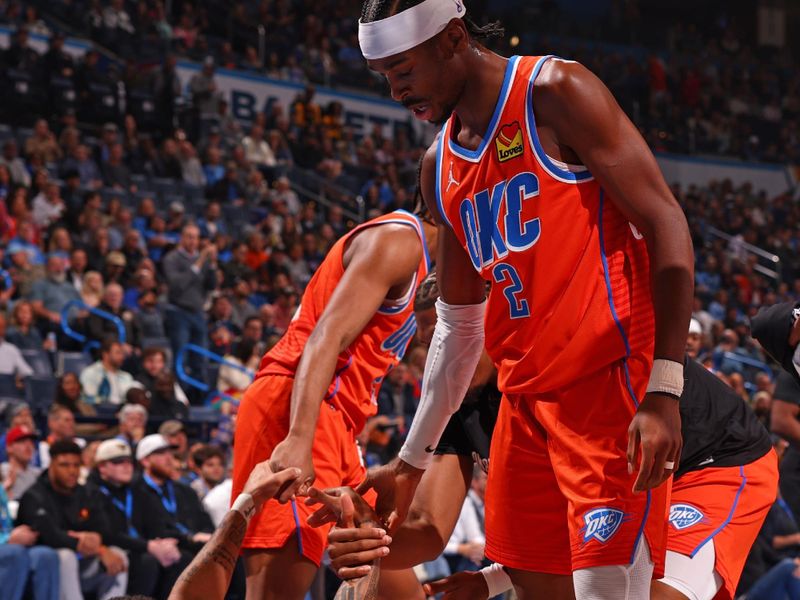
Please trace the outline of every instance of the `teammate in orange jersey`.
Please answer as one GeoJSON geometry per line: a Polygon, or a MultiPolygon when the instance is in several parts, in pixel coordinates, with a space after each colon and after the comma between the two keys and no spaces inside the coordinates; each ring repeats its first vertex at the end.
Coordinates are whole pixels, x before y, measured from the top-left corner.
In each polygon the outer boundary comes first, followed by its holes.
{"type": "MultiPolygon", "coordinates": [[[[692,330],[690,326],[685,366],[686,384],[680,400],[683,443],[681,458],[674,477],[670,506],[665,577],[652,583],[651,600],[732,600],[748,553],[776,497],[778,480],[777,461],[768,432],[740,396],[690,357],[692,330]]],[[[452,529],[466,492],[457,484],[457,461],[434,462],[423,477],[407,520],[393,537],[386,556],[383,531],[367,527],[334,529],[329,535],[329,551],[333,567],[343,579],[365,575],[374,559],[381,558],[381,572],[414,564],[440,553],[452,529]],[[434,496],[429,490],[432,476],[450,481],[450,489],[434,496]],[[432,544],[431,531],[440,532],[441,545],[432,544]]],[[[436,451],[443,458],[466,460],[475,455],[486,458],[486,439],[491,439],[497,411],[493,403],[465,404],[451,419],[436,451]]],[[[443,600],[483,600],[503,593],[513,586],[501,564],[496,563],[477,572],[463,572],[431,584],[429,595],[444,592],[443,600]]],[[[312,492],[312,498],[326,506],[308,521],[317,524],[343,512],[336,496],[312,492]]],[[[759,333],[769,328],[785,347],[789,320],[779,318],[777,325],[759,326],[759,333]]],[[[419,302],[415,308],[420,333],[424,336],[425,324],[436,320],[419,302]]],[[[419,291],[430,288],[426,279],[419,291]]],[[[435,285],[428,295],[436,294],[435,285]]]]}
{"type": "Polygon", "coordinates": [[[462,349],[485,347],[498,368],[498,386],[504,394],[493,443],[486,499],[487,557],[507,565],[520,598],[648,598],[651,576],[663,570],[668,488],[660,485],[674,472],[681,446],[678,400],[683,388],[683,353],[692,300],[693,258],[688,226],[643,139],[602,83],[580,64],[550,57],[500,57],[476,41],[481,31],[468,20],[462,0],[365,0],[359,25],[359,41],[370,68],[387,78],[393,97],[423,120],[444,124],[441,135],[426,155],[421,176],[422,193],[439,224],[438,278],[442,297],[420,406],[399,460],[370,478],[379,493],[378,508],[393,529],[405,517],[416,487],[450,414],[459,406],[479,355],[462,349]],[[490,297],[484,302],[484,280],[492,281],[490,297]]]}
{"type": "MultiPolygon", "coordinates": [[[[417,286],[429,270],[429,249],[436,249],[437,229],[405,211],[397,211],[361,225],[336,243],[308,285],[299,309],[282,340],[263,357],[257,377],[243,397],[238,416],[234,453],[233,499],[237,497],[254,466],[269,458],[273,469],[299,468],[302,474],[274,500],[270,500],[250,524],[244,540],[248,598],[291,600],[303,598],[315,575],[325,547],[326,531],[310,528],[305,522],[312,509],[294,501],[295,494],[303,494],[315,480],[321,486],[358,485],[366,474],[355,439],[369,417],[376,413],[376,395],[385,373],[401,359],[416,329],[412,303],[417,286]]],[[[422,592],[412,573],[410,580],[388,576],[381,581],[398,591],[406,581],[410,591],[399,594],[412,599],[422,592]]]]}

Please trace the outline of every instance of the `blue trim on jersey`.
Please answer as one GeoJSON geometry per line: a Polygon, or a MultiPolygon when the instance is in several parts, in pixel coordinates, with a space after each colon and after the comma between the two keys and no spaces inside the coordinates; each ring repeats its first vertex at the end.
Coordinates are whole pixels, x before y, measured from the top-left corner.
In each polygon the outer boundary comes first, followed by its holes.
{"type": "Polygon", "coordinates": [[[647,500],[643,517],[641,522],[640,527],[635,540],[629,564],[633,564],[636,554],[637,549],[643,535],[646,524],[648,518],[652,499],[651,490],[647,490],[647,500]]]}
{"type": "Polygon", "coordinates": [[[414,219],[418,226],[419,233],[422,243],[424,256],[426,263],[426,270],[429,271],[431,266],[431,260],[428,249],[422,219],[418,216],[410,212],[403,209],[399,209],[394,212],[399,212],[405,214],[414,219]]]}
{"type": "Polygon", "coordinates": [[[301,555],[303,554],[303,545],[301,531],[301,526],[296,504],[296,500],[291,500],[291,504],[296,528],[295,531],[297,539],[298,546],[298,550],[301,555]]]}
{"type": "Polygon", "coordinates": [[[617,326],[625,346],[626,352],[626,357],[630,356],[630,347],[626,333],[616,311],[610,279],[608,263],[605,251],[604,240],[603,218],[604,200],[604,192],[601,187],[599,194],[599,213],[598,218],[599,238],[601,257],[609,305],[614,320],[617,326]]]}
{"type": "Polygon", "coordinates": [[[397,304],[382,305],[376,312],[379,314],[390,315],[398,314],[405,310],[414,299],[416,290],[418,286],[417,278],[419,274],[415,273],[412,283],[406,295],[407,296],[401,303],[397,304]]]}
{"type": "Polygon", "coordinates": [[[562,168],[555,164],[546,153],[539,140],[533,107],[533,90],[535,81],[545,63],[551,58],[559,58],[552,55],[548,55],[541,58],[536,65],[529,80],[526,104],[526,112],[528,135],[535,155],[541,166],[554,178],[565,183],[580,183],[592,180],[593,176],[590,171],[573,172],[562,168]]]}
{"type": "Polygon", "coordinates": [[[447,121],[440,132],[437,146],[436,159],[436,182],[435,191],[437,206],[441,217],[453,230],[453,226],[444,208],[441,185],[442,183],[442,170],[443,150],[444,148],[443,141],[447,134],[447,121]]]}
{"type": "Polygon", "coordinates": [[[734,501],[728,516],[722,524],[716,529],[694,549],[690,555],[690,558],[693,558],[705,544],[713,539],[731,520],[738,504],[739,499],[747,482],[747,479],[744,473],[744,466],[740,464],[739,468],[742,481],[738,490],[735,496],[734,501]]]}
{"type": "Polygon", "coordinates": [[[352,354],[348,359],[344,366],[335,373],[334,380],[334,388],[332,392],[327,393],[324,399],[327,400],[331,400],[335,397],[338,392],[340,385],[341,379],[341,375],[352,365],[353,359],[352,354]]]}
{"type": "Polygon", "coordinates": [[[450,135],[447,140],[450,150],[459,157],[473,161],[480,159],[493,135],[498,124],[506,102],[510,86],[513,80],[512,76],[515,70],[520,57],[516,55],[509,58],[505,71],[503,82],[493,115],[486,132],[477,149],[473,150],[469,150],[462,147],[452,140],[450,135]]]}

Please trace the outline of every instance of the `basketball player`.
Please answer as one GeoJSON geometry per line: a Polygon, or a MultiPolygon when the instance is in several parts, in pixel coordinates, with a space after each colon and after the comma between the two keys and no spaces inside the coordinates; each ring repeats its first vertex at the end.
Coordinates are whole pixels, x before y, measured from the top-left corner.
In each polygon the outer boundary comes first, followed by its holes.
{"type": "Polygon", "coordinates": [[[487,557],[507,565],[520,598],[645,598],[654,569],[660,575],[665,543],[668,486],[659,486],[673,474],[681,450],[678,398],[683,390],[683,354],[692,301],[693,255],[687,224],[644,141],[604,85],[580,64],[547,57],[502,58],[479,44],[462,0],[366,0],[359,25],[360,46],[370,68],[387,78],[393,97],[420,119],[445,125],[422,165],[422,193],[439,225],[438,278],[442,296],[419,410],[399,459],[370,479],[379,494],[377,507],[392,532],[406,516],[411,499],[447,421],[462,400],[484,344],[498,369],[498,388],[504,393],[493,443],[486,505],[487,557]],[[484,302],[485,280],[492,281],[490,297],[484,302]]]}
{"type": "MultiPolygon", "coordinates": [[[[684,446],[672,490],[665,577],[652,584],[652,598],[656,600],[732,600],[748,553],[777,494],[777,461],[769,435],[751,410],[732,389],[696,362],[687,358],[685,365],[686,383],[680,402],[684,446]]],[[[451,493],[435,498],[436,508],[427,510],[420,506],[420,498],[415,496],[409,518],[399,530],[386,554],[381,532],[364,529],[334,529],[329,536],[332,565],[342,577],[361,576],[368,571],[361,566],[377,556],[382,556],[382,573],[428,559],[424,539],[414,532],[420,527],[406,527],[415,521],[414,513],[446,514],[446,505],[453,504],[459,509],[464,499],[451,493]]],[[[511,582],[502,566],[496,563],[480,572],[458,574],[430,585],[429,594],[445,592],[444,600],[489,598],[511,589],[511,582]]],[[[458,413],[450,422],[437,451],[456,452],[464,456],[480,452],[483,438],[493,435],[490,427],[468,427],[455,434],[454,426],[462,422],[458,413]]],[[[489,424],[493,415],[491,406],[479,405],[483,423],[489,424]]],[[[419,485],[422,492],[436,466],[432,466],[419,485]]],[[[418,322],[425,322],[425,314],[418,311],[418,322]]]]}
{"type": "MultiPolygon", "coordinates": [[[[237,497],[255,465],[269,458],[274,472],[297,467],[302,474],[253,517],[243,541],[248,598],[291,600],[303,598],[317,571],[325,545],[325,530],[312,529],[305,522],[312,509],[293,500],[316,480],[320,486],[358,485],[366,475],[355,437],[376,410],[375,398],[385,373],[401,359],[415,330],[412,302],[417,285],[429,270],[428,251],[436,248],[437,230],[408,212],[397,211],[362,224],[336,243],[308,285],[299,309],[283,338],[263,357],[258,374],[241,401],[234,450],[233,498],[237,497]]],[[[406,573],[408,584],[417,591],[404,592],[402,597],[415,598],[422,593],[412,573],[406,573]]],[[[381,579],[396,590],[403,588],[388,575],[381,579]]]]}

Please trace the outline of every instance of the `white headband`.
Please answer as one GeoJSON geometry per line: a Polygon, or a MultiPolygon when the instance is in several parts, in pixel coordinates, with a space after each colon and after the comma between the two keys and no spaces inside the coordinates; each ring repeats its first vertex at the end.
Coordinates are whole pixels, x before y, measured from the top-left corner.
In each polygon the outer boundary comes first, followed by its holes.
{"type": "Polygon", "coordinates": [[[424,0],[422,3],[387,18],[367,23],[359,22],[359,42],[363,56],[369,60],[380,59],[395,55],[415,47],[427,41],[442,31],[453,18],[462,18],[466,11],[463,0],[424,0]]]}

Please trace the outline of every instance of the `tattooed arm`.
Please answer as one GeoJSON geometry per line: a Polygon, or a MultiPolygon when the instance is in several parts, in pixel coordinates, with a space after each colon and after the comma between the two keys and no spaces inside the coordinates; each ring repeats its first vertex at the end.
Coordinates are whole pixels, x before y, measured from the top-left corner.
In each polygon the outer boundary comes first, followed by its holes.
{"type": "MultiPolygon", "coordinates": [[[[247,530],[249,518],[241,511],[235,508],[230,510],[215,533],[181,575],[169,596],[169,600],[222,600],[225,596],[238,558],[241,545],[247,530]]],[[[301,475],[299,469],[286,469],[273,474],[268,460],[255,467],[243,489],[242,495],[249,494],[252,498],[254,509],[251,514],[257,512],[266,500],[275,496],[277,492],[301,475]]]]}

